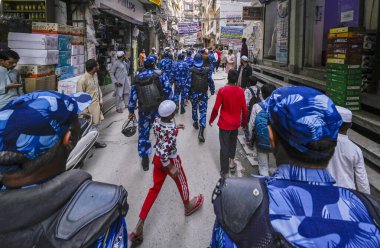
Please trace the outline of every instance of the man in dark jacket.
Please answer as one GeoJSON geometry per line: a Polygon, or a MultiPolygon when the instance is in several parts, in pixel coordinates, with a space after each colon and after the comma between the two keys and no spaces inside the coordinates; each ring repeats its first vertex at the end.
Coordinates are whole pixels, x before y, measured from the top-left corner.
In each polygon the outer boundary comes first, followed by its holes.
{"type": "Polygon", "coordinates": [[[244,89],[248,87],[248,84],[249,78],[252,74],[252,67],[249,65],[248,58],[247,56],[242,56],[241,59],[241,64],[238,70],[238,76],[239,74],[237,85],[242,87],[244,89]]]}
{"type": "Polygon", "coordinates": [[[16,98],[6,105],[0,112],[0,179],[0,239],[1,247],[56,247],[65,248],[88,247],[127,247],[127,232],[124,217],[128,208],[126,200],[128,194],[123,187],[91,181],[91,175],[78,169],[65,172],[67,159],[80,137],[80,130],[78,115],[91,104],[91,97],[85,93],[79,93],[69,96],[52,91],[39,91],[16,98]]]}
{"type": "Polygon", "coordinates": [[[246,38],[243,38],[242,40],[241,55],[242,56],[247,56],[248,58],[248,48],[246,42],[246,38]]]}

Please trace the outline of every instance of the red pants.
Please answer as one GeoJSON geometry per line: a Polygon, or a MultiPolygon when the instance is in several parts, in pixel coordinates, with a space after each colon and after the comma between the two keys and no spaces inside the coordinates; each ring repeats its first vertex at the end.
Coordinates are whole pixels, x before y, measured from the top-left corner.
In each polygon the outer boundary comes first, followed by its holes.
{"type": "MultiPolygon", "coordinates": [[[[145,220],[160,191],[165,180],[168,174],[171,176],[168,169],[162,165],[160,158],[155,155],[153,162],[154,166],[153,173],[153,180],[154,184],[152,188],[150,188],[143,205],[139,217],[144,220],[145,220]]],[[[183,170],[181,160],[179,156],[176,157],[178,158],[170,159],[170,163],[177,167],[178,171],[178,176],[174,178],[172,177],[176,184],[179,191],[184,204],[187,204],[189,201],[189,193],[187,181],[185,174],[183,170]]]]}

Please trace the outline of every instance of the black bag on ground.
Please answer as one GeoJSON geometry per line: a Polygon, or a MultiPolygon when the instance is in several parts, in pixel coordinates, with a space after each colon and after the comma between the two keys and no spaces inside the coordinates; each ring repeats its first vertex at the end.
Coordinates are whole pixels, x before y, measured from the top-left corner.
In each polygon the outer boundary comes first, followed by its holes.
{"type": "Polygon", "coordinates": [[[139,109],[144,112],[156,111],[163,100],[163,88],[160,81],[159,75],[155,74],[149,77],[136,77],[134,83],[137,89],[139,109]]]}
{"type": "Polygon", "coordinates": [[[192,73],[192,77],[191,80],[192,84],[191,87],[191,91],[194,92],[206,93],[208,90],[208,74],[210,70],[208,67],[204,67],[204,68],[200,70],[196,68],[193,67],[189,69],[192,73]]]}

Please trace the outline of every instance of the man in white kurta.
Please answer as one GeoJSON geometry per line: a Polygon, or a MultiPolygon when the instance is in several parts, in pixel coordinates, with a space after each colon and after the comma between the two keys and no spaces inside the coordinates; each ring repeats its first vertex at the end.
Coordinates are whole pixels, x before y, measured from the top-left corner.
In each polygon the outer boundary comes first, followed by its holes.
{"type": "Polygon", "coordinates": [[[128,106],[131,87],[130,89],[130,79],[128,75],[130,65],[129,62],[125,61],[124,51],[118,51],[116,55],[117,55],[117,59],[112,65],[110,72],[110,76],[113,83],[115,87],[115,93],[116,103],[115,101],[116,109],[117,113],[123,113],[123,108],[122,104],[123,102],[126,109],[128,106]]]}
{"type": "Polygon", "coordinates": [[[331,175],[335,178],[336,182],[336,186],[338,186],[346,188],[355,189],[363,193],[370,194],[370,188],[367,174],[361,149],[350,140],[347,134],[348,129],[351,127],[352,119],[352,112],[348,109],[337,106],[337,109],[341,116],[344,122],[341,127],[339,133],[337,141],[337,145],[335,149],[335,152],[329,163],[327,169],[331,175]]]}

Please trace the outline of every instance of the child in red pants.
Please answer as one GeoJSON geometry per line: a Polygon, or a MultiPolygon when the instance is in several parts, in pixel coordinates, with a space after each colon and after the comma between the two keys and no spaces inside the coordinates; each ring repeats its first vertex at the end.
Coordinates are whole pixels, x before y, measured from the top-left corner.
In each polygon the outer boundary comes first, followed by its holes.
{"type": "Polygon", "coordinates": [[[179,191],[185,207],[185,215],[188,216],[192,214],[202,206],[204,198],[202,194],[195,197],[190,201],[187,180],[182,165],[180,157],[177,153],[176,144],[176,138],[179,129],[184,129],[184,125],[180,124],[177,127],[173,119],[175,114],[176,105],[173,101],[167,100],[161,103],[158,110],[159,114],[162,117],[156,119],[153,125],[154,133],[156,137],[156,153],[153,162],[154,166],[153,173],[153,179],[154,185],[149,191],[142,207],[139,217],[140,218],[134,230],[129,236],[132,243],[141,243],[143,240],[143,226],[146,218],[159,193],[168,174],[175,182],[179,191]]]}

